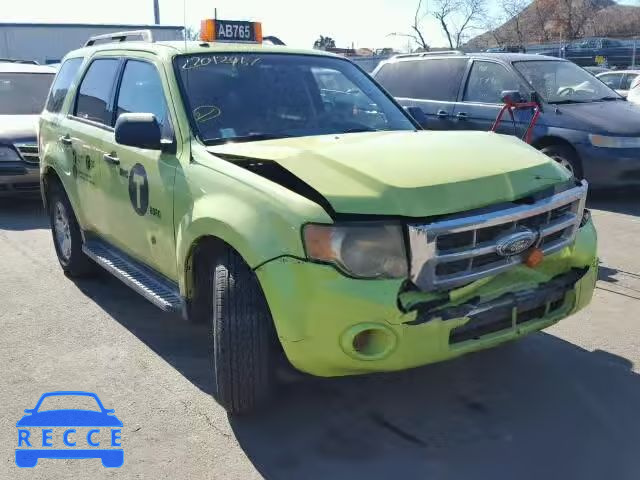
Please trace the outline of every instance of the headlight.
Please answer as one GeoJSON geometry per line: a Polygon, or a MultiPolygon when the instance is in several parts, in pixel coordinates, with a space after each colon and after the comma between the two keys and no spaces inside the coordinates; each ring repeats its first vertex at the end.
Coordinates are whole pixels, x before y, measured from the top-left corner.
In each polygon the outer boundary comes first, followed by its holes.
{"type": "Polygon", "coordinates": [[[20,161],[21,159],[16,150],[10,146],[6,146],[0,145],[0,162],[5,161],[20,161]]]}
{"type": "Polygon", "coordinates": [[[597,147],[606,148],[640,148],[640,137],[619,137],[609,136],[594,134],[590,134],[589,139],[592,145],[597,147]]]}
{"type": "Polygon", "coordinates": [[[369,224],[361,225],[331,225],[309,224],[303,228],[303,235],[306,253],[310,259],[334,264],[348,275],[361,278],[402,278],[408,275],[407,257],[405,249],[402,227],[398,225],[369,224]]]}

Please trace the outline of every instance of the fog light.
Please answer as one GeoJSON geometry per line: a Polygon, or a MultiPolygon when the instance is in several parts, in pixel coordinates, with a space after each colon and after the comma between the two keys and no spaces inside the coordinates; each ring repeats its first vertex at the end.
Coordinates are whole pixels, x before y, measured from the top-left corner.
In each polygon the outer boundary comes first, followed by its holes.
{"type": "Polygon", "coordinates": [[[396,340],[394,333],[385,327],[375,324],[362,324],[351,328],[343,336],[342,345],[345,352],[361,360],[375,360],[383,358],[389,354],[395,348],[396,340]]]}

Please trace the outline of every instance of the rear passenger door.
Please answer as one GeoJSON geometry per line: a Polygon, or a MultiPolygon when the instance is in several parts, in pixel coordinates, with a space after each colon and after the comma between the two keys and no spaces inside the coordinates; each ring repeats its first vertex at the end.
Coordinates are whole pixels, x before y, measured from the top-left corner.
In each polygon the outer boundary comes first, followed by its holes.
{"type": "Polygon", "coordinates": [[[64,120],[60,128],[61,136],[60,141],[71,157],[72,167],[71,171],[77,190],[79,207],[83,221],[83,228],[92,231],[98,231],[104,228],[106,204],[99,186],[104,141],[113,131],[111,124],[112,118],[112,98],[116,79],[120,64],[117,58],[95,58],[88,66],[79,84],[74,104],[67,119],[64,120]]]}
{"type": "MultiPolygon", "coordinates": [[[[524,95],[525,90],[514,73],[501,64],[496,62],[480,60],[474,60],[469,72],[462,97],[462,101],[456,104],[454,111],[458,129],[465,130],[474,130],[489,131],[496,119],[499,112],[503,106],[502,97],[502,92],[506,90],[518,90],[524,95]]],[[[513,112],[517,121],[515,127],[508,113],[505,114],[498,130],[501,133],[523,135],[533,112],[528,109],[513,112]]]]}
{"type": "Polygon", "coordinates": [[[375,79],[393,95],[403,107],[415,106],[421,108],[427,117],[427,125],[422,126],[431,130],[450,130],[455,128],[454,107],[468,63],[468,58],[447,56],[442,58],[425,58],[421,57],[406,59],[402,59],[384,64],[376,74],[375,79]]]}

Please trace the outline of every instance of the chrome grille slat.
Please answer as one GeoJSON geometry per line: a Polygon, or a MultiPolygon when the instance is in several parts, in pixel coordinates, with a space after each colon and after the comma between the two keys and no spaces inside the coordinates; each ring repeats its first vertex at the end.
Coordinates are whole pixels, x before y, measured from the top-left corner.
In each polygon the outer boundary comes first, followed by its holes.
{"type": "Polygon", "coordinates": [[[503,209],[461,216],[427,224],[412,224],[408,225],[411,257],[411,278],[421,290],[438,290],[464,285],[484,277],[498,274],[524,262],[526,254],[502,257],[497,252],[497,242],[502,237],[525,227],[538,233],[535,245],[547,255],[558,251],[572,244],[583,214],[588,184],[583,180],[580,185],[530,204],[512,206],[508,205],[503,209]]]}
{"type": "Polygon", "coordinates": [[[19,153],[25,162],[36,165],[40,164],[39,163],[39,155],[38,146],[34,144],[15,144],[16,147],[19,153]]]}

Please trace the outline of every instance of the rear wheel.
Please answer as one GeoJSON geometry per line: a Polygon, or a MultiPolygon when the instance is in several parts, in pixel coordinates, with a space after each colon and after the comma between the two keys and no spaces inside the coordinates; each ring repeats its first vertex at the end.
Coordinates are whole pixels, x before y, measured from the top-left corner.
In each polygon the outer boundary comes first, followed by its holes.
{"type": "Polygon", "coordinates": [[[95,266],[91,261],[82,251],[82,237],[78,223],[70,203],[64,191],[57,185],[52,185],[48,198],[49,213],[54,245],[59,262],[64,272],[70,276],[75,277],[87,276],[95,271],[95,266]]]}
{"type": "Polygon", "coordinates": [[[551,145],[541,149],[541,151],[553,159],[568,170],[572,174],[575,179],[583,179],[583,174],[581,166],[576,154],[570,147],[563,145],[551,145]]]}
{"type": "Polygon", "coordinates": [[[219,403],[231,414],[248,413],[266,402],[272,395],[275,383],[274,372],[274,360],[277,341],[270,312],[259,283],[254,273],[236,252],[227,247],[215,256],[210,265],[211,291],[211,312],[209,324],[209,348],[212,371],[219,403]]]}

